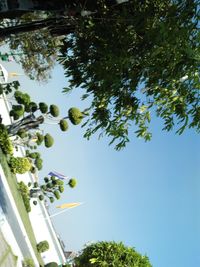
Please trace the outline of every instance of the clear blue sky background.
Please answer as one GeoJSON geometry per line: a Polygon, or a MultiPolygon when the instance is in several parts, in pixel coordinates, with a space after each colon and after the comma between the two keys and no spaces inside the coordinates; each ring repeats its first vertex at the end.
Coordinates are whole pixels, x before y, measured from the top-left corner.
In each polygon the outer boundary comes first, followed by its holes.
{"type": "MultiPolygon", "coordinates": [[[[40,174],[40,180],[50,171],[54,170],[78,179],[78,186],[74,189],[67,188],[61,199],[51,208],[51,212],[56,212],[55,205],[69,202],[84,202],[83,205],[54,218],[53,221],[58,233],[65,242],[67,250],[80,250],[87,241],[109,240],[122,241],[127,245],[135,247],[140,253],[147,254],[154,267],[195,267],[200,266],[200,154],[200,136],[193,131],[189,130],[181,136],[161,131],[162,126],[160,120],[154,119],[152,123],[153,140],[147,143],[140,139],[138,140],[130,130],[131,141],[123,151],[117,153],[113,147],[109,147],[107,137],[99,141],[96,135],[89,141],[83,139],[83,130],[78,126],[71,126],[67,133],[60,132],[59,127],[55,126],[46,126],[55,138],[55,147],[48,149],[42,149],[42,154],[44,161],[44,167],[40,174]]],[[[23,90],[28,91],[36,101],[45,101],[50,104],[54,103],[58,105],[63,115],[67,114],[67,110],[74,105],[83,108],[87,105],[80,102],[78,90],[68,96],[61,93],[62,89],[67,83],[60,66],[56,66],[51,79],[48,84],[42,85],[30,80],[23,76],[19,78],[23,90]]],[[[13,63],[3,64],[11,71],[22,70],[13,63]]]]}

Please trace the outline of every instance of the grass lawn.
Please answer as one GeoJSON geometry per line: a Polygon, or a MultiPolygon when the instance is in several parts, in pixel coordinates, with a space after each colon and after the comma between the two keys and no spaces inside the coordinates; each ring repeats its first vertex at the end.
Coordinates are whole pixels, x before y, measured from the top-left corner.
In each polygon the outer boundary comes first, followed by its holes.
{"type": "Polygon", "coordinates": [[[29,217],[24,205],[21,195],[17,188],[17,181],[15,175],[10,172],[10,169],[7,163],[7,161],[6,157],[3,153],[1,149],[0,150],[0,163],[3,169],[9,185],[11,191],[17,207],[28,236],[31,243],[36,256],[41,266],[44,266],[43,260],[42,259],[40,253],[38,253],[36,246],[37,242],[36,241],[29,217]]]}

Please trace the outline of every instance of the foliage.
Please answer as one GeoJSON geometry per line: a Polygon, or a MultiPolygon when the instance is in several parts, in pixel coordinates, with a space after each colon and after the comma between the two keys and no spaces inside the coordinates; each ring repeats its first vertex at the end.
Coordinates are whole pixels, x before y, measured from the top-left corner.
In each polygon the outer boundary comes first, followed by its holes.
{"type": "Polygon", "coordinates": [[[50,134],[46,134],[44,138],[45,146],[48,148],[52,146],[54,142],[54,139],[53,138],[50,134]]]}
{"type": "Polygon", "coordinates": [[[68,110],[68,115],[70,120],[72,124],[76,125],[80,124],[83,118],[83,114],[82,113],[78,108],[73,107],[68,110]]]}
{"type": "Polygon", "coordinates": [[[39,108],[42,113],[47,113],[48,111],[48,105],[46,103],[42,102],[39,103],[39,108]]]}
{"type": "Polygon", "coordinates": [[[43,252],[47,251],[49,249],[49,245],[48,241],[44,240],[46,241],[42,241],[37,244],[37,248],[38,252],[42,253],[43,252]]]}
{"type": "Polygon", "coordinates": [[[18,120],[19,118],[23,116],[24,112],[24,107],[21,105],[14,105],[13,104],[12,109],[10,112],[10,116],[11,116],[15,119],[13,120],[18,120]]]}
{"type": "Polygon", "coordinates": [[[69,180],[68,185],[72,188],[74,188],[76,186],[77,182],[75,178],[73,178],[69,180]]]}
{"type": "MultiPolygon", "coordinates": [[[[35,80],[46,82],[51,76],[51,72],[56,62],[57,54],[59,49],[60,39],[54,36],[54,38],[50,35],[48,30],[46,28],[35,31],[27,33],[22,33],[18,35],[13,35],[9,37],[6,41],[14,55],[15,60],[21,65],[27,75],[32,79],[37,79],[35,80]]],[[[20,18],[9,21],[7,19],[7,23],[13,26],[22,23],[26,23],[38,20],[44,18],[44,14],[40,14],[39,12],[33,12],[24,15],[20,18]]]]}
{"type": "Polygon", "coordinates": [[[17,90],[14,94],[14,96],[18,104],[21,104],[25,106],[25,107],[29,106],[29,105],[31,101],[30,96],[26,93],[20,92],[22,91],[17,90]]]}
{"type": "Polygon", "coordinates": [[[25,267],[35,267],[35,265],[33,259],[29,258],[25,258],[23,261],[22,266],[25,267]]]}
{"type": "Polygon", "coordinates": [[[108,267],[113,266],[122,267],[126,266],[131,267],[137,266],[138,267],[150,267],[152,266],[146,256],[143,256],[136,252],[134,248],[128,247],[127,247],[121,243],[111,242],[99,242],[92,244],[85,247],[79,256],[75,258],[75,266],[78,267],[108,267]]]}
{"type": "Polygon", "coordinates": [[[37,141],[37,145],[43,144],[42,143],[44,139],[44,136],[38,132],[36,133],[37,139],[36,143],[37,141]]]}
{"type": "Polygon", "coordinates": [[[67,131],[69,126],[68,127],[68,123],[65,119],[61,119],[63,120],[60,120],[59,125],[60,125],[60,129],[63,131],[67,131]]]}
{"type": "Polygon", "coordinates": [[[40,158],[36,158],[34,162],[34,164],[39,171],[43,168],[43,160],[40,158]]]}
{"type": "Polygon", "coordinates": [[[30,198],[29,195],[30,195],[28,186],[26,186],[22,181],[18,183],[18,190],[20,191],[25,207],[27,212],[30,212],[31,210],[30,202],[30,198]]]}
{"type": "Polygon", "coordinates": [[[14,90],[18,90],[18,89],[20,85],[18,81],[12,81],[14,82],[10,82],[5,84],[0,84],[0,95],[2,95],[4,93],[7,95],[13,92],[13,88],[14,90]]]}
{"type": "Polygon", "coordinates": [[[0,124],[0,146],[4,154],[12,155],[13,153],[13,146],[11,141],[8,135],[8,133],[6,127],[4,125],[0,124]]]}
{"type": "Polygon", "coordinates": [[[39,195],[39,199],[40,201],[44,200],[44,196],[43,195],[39,195]]]}
{"type": "Polygon", "coordinates": [[[168,131],[177,126],[176,131],[179,135],[187,128],[195,128],[199,133],[200,129],[200,102],[199,98],[200,80],[199,76],[200,52],[199,10],[198,1],[149,0],[141,1],[131,0],[123,4],[110,7],[107,0],[97,1],[97,12],[79,21],[77,28],[73,33],[67,36],[61,50],[62,55],[60,60],[65,69],[66,77],[70,77],[68,91],[74,88],[83,88],[85,92],[82,98],[92,97],[92,102],[90,107],[90,116],[87,121],[86,138],[90,138],[94,133],[99,132],[100,136],[107,135],[112,139],[110,143],[117,142],[116,149],[122,149],[129,140],[128,136],[130,129],[138,136],[147,141],[151,139],[151,134],[149,130],[149,124],[151,120],[152,113],[163,119],[164,125],[163,129],[168,131]]]}
{"type": "Polygon", "coordinates": [[[30,170],[32,166],[29,160],[27,159],[29,158],[23,157],[15,157],[11,156],[9,161],[9,165],[11,170],[13,173],[17,173],[22,174],[30,170]]]}
{"type": "Polygon", "coordinates": [[[59,115],[59,108],[55,105],[52,104],[52,106],[51,104],[49,109],[51,110],[49,111],[52,116],[54,117],[58,117],[59,115]]]}
{"type": "Polygon", "coordinates": [[[47,264],[46,263],[45,267],[58,267],[58,264],[54,262],[51,262],[47,264]]]}

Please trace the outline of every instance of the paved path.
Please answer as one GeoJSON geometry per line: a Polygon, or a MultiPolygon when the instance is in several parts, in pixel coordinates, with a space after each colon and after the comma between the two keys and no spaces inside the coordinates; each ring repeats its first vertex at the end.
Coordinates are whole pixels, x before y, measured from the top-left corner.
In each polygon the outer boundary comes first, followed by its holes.
{"type": "Polygon", "coordinates": [[[2,233],[0,231],[0,241],[1,239],[0,246],[0,267],[16,267],[17,263],[17,259],[13,254],[11,248],[7,243],[4,238],[2,233]]]}

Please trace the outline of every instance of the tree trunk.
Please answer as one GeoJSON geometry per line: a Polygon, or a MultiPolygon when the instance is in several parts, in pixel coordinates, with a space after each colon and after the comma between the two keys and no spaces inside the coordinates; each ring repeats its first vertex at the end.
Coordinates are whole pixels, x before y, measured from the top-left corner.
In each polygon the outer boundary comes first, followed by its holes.
{"type": "Polygon", "coordinates": [[[57,18],[53,17],[55,18],[50,18],[42,20],[35,21],[26,23],[23,23],[19,25],[4,28],[0,28],[0,38],[7,38],[11,35],[14,34],[25,33],[34,31],[47,28],[53,36],[54,35],[65,35],[73,32],[75,28],[75,20],[71,20],[70,18],[66,18],[62,17],[57,18]]]}
{"type": "Polygon", "coordinates": [[[9,125],[7,129],[8,129],[8,134],[11,136],[13,136],[17,134],[20,129],[25,130],[26,132],[32,129],[38,128],[40,124],[42,124],[44,121],[44,117],[42,115],[36,118],[33,114],[27,116],[21,120],[16,122],[11,125],[9,125]]]}

